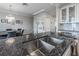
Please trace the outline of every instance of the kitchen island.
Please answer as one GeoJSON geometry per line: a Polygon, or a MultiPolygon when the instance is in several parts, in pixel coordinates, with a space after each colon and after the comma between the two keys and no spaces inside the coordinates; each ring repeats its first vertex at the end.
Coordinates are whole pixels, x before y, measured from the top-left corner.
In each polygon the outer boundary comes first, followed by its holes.
{"type": "Polygon", "coordinates": [[[53,37],[53,35],[50,36],[50,33],[44,33],[46,34],[42,33],[44,34],[40,33],[42,34],[37,34],[37,37],[36,35],[31,38],[27,38],[29,37],[26,35],[21,36],[17,37],[8,38],[3,40],[0,40],[0,55],[3,56],[61,56],[65,55],[63,56],[67,55],[71,55],[71,51],[70,46],[71,48],[72,39],[71,41],[72,37],[71,39],[65,38],[63,38],[61,39],[56,36],[57,37],[53,37]],[[53,41],[54,38],[59,40],[61,40],[59,41],[64,40],[62,43],[58,44],[54,41],[53,41]],[[53,39],[51,39],[52,37],[53,39]]]}
{"type": "MultiPolygon", "coordinates": [[[[37,48],[39,49],[38,52],[40,50],[41,51],[43,55],[50,56],[71,56],[71,44],[73,43],[74,39],[73,37],[69,37],[62,35],[64,36],[58,35],[53,34],[55,33],[52,34],[48,32],[46,33],[41,33],[34,37],[38,38],[37,39],[37,48]],[[55,42],[53,39],[58,39],[59,42],[55,42]],[[58,43],[59,43],[62,39],[64,41],[60,44],[55,44],[58,43]],[[52,40],[51,38],[52,37],[52,40]],[[54,42],[53,43],[53,41],[54,41],[54,42]],[[54,47],[55,47],[55,48],[54,49],[54,47]],[[59,40],[60,40],[60,41],[59,41],[59,40]]],[[[36,50],[36,52],[37,52],[37,51],[36,50]]]]}

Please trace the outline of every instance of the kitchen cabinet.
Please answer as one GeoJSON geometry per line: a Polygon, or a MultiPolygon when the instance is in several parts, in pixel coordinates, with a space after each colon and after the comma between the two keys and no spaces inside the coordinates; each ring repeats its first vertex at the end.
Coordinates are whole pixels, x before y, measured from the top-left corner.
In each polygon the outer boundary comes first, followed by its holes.
{"type": "Polygon", "coordinates": [[[75,30],[75,26],[76,18],[76,4],[68,4],[70,5],[66,5],[60,8],[60,18],[59,27],[59,31],[60,29],[63,30],[73,30],[71,31],[75,30]]]}
{"type": "Polygon", "coordinates": [[[75,6],[74,5],[70,7],[69,8],[69,22],[75,22],[75,6]]]}
{"type": "Polygon", "coordinates": [[[78,32],[79,30],[79,3],[75,4],[71,4],[63,6],[60,8],[60,16],[59,14],[60,18],[59,21],[60,19],[59,24],[59,29],[58,27],[59,31],[62,30],[70,31],[74,32],[72,31],[78,32]]]}
{"type": "Polygon", "coordinates": [[[63,56],[71,56],[71,45],[69,45],[69,46],[64,53],[63,56]]]}
{"type": "Polygon", "coordinates": [[[61,23],[70,23],[74,21],[75,21],[75,15],[76,11],[74,10],[76,10],[76,6],[74,4],[72,5],[68,5],[60,8],[60,13],[61,19],[60,17],[61,23]]]}
{"type": "Polygon", "coordinates": [[[66,20],[67,12],[66,8],[65,8],[61,10],[62,14],[62,22],[65,22],[66,20]]]}

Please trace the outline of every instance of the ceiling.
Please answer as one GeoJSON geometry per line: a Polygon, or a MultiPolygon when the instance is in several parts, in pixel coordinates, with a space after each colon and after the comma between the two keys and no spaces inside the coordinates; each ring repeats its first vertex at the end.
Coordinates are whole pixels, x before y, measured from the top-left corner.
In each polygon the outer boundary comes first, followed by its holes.
{"type": "Polygon", "coordinates": [[[29,3],[26,5],[22,5],[22,3],[0,3],[0,11],[3,12],[1,11],[5,12],[9,12],[10,7],[8,6],[11,5],[12,5],[11,10],[12,8],[12,13],[20,15],[28,16],[32,16],[33,14],[34,13],[42,9],[46,9],[44,10],[50,13],[52,12],[52,14],[55,14],[56,10],[55,11],[55,6],[52,6],[55,4],[51,3],[53,4],[47,3],[29,3]]]}

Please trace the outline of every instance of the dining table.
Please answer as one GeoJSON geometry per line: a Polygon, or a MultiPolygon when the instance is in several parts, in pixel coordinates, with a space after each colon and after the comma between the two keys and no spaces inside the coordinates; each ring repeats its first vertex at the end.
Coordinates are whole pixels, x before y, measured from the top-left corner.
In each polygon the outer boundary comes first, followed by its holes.
{"type": "MultiPolygon", "coordinates": [[[[9,33],[13,33],[13,32],[16,34],[21,32],[18,31],[16,30],[13,30],[9,31],[0,31],[0,39],[5,38],[9,37],[7,36],[11,34],[9,33]]],[[[13,35],[14,35],[15,34],[13,34],[13,35]]],[[[16,36],[17,35],[15,35],[15,36],[16,36]]]]}

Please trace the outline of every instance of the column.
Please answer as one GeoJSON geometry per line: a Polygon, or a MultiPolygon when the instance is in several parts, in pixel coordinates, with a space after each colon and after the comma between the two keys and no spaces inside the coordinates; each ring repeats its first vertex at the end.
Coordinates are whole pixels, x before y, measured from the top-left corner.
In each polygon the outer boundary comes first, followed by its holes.
{"type": "Polygon", "coordinates": [[[58,24],[60,13],[59,8],[59,4],[56,4],[56,17],[55,26],[55,30],[57,36],[58,34],[58,24]]]}

